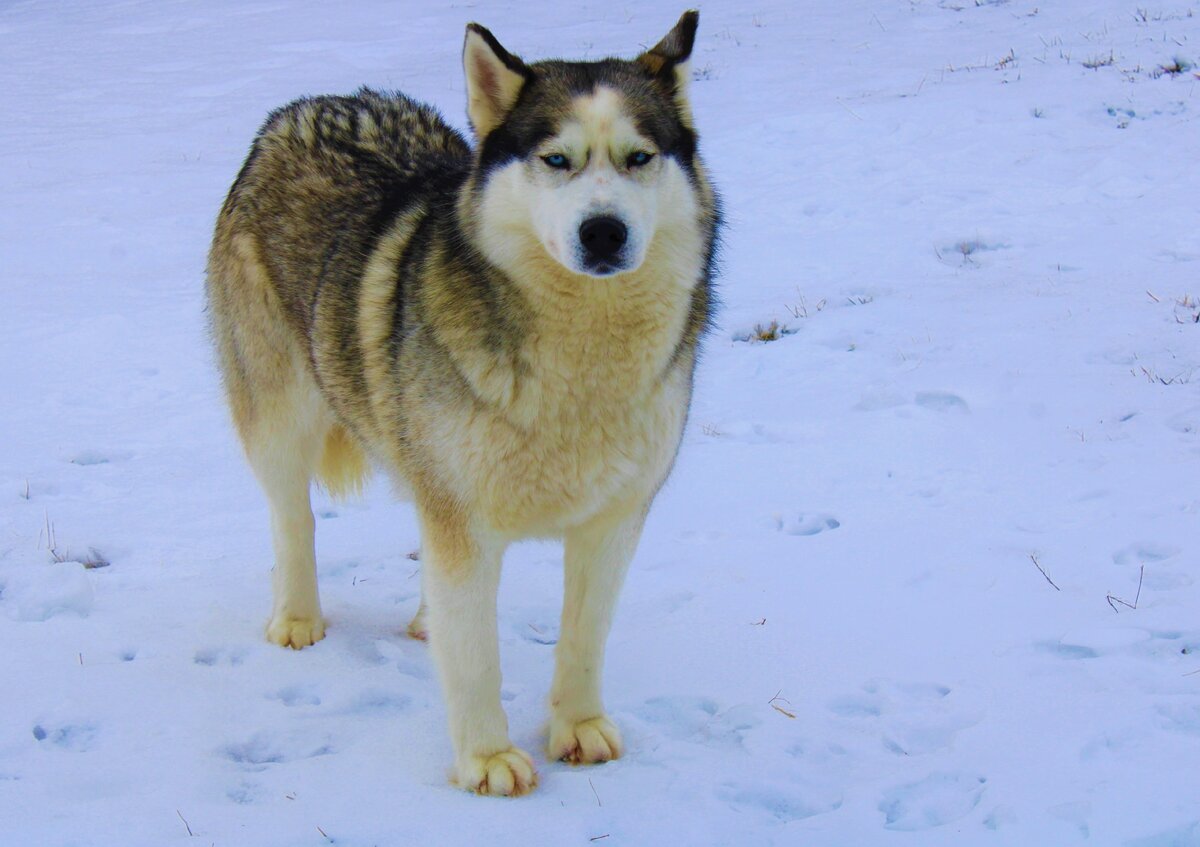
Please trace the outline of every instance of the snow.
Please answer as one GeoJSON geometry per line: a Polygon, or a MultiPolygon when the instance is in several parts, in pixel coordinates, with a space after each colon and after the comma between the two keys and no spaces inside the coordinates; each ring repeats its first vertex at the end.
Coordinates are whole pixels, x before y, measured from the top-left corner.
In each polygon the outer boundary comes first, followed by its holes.
{"type": "MultiPolygon", "coordinates": [[[[449,787],[444,712],[426,648],[401,634],[418,601],[415,518],[378,482],[360,502],[318,501],[318,559],[329,637],[298,654],[265,643],[270,557],[266,510],[229,427],[203,325],[202,268],[215,213],[265,113],[298,95],[392,86],[434,104],[465,129],[459,53],[464,23],[478,19],[525,57],[628,55],[667,32],[683,7],[483,2],[466,7],[365,2],[128,3],[8,4],[0,14],[6,70],[0,125],[3,254],[0,362],[0,843],[28,845],[717,844],[1047,844],[1200,845],[1195,763],[1200,755],[1200,485],[1200,227],[1197,220],[1200,6],[1108,0],[709,4],[703,9],[693,94],[704,154],[727,203],[720,325],[708,341],[680,463],[654,510],[621,602],[608,656],[605,697],[629,747],[622,761],[586,770],[540,760],[541,787],[521,801],[485,801],[449,787]],[[787,329],[771,342],[743,340],[774,321],[787,329]]],[[[528,543],[510,551],[500,601],[505,701],[515,742],[539,752],[561,589],[558,547],[528,543]]]]}

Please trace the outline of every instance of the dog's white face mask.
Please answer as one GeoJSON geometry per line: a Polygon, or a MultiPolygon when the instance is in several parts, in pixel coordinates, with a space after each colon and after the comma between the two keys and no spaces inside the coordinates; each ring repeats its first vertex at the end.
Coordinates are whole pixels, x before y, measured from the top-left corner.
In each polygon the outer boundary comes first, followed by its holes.
{"type": "Polygon", "coordinates": [[[653,142],[641,135],[621,108],[621,96],[613,89],[603,87],[573,100],[571,117],[565,120],[559,132],[541,144],[523,165],[531,223],[546,252],[573,273],[601,276],[636,270],[642,263],[656,227],[660,197],[658,186],[665,164],[653,142]]]}
{"type": "Polygon", "coordinates": [[[516,259],[515,250],[528,257],[529,238],[536,238],[539,248],[572,273],[602,278],[640,269],[659,229],[694,221],[697,203],[685,173],[674,159],[661,155],[654,141],[639,132],[618,91],[603,86],[575,98],[555,134],[543,140],[525,159],[513,161],[491,173],[482,196],[481,221],[485,246],[502,267],[513,267],[503,258],[516,259]]]}
{"type": "Polygon", "coordinates": [[[526,66],[489,37],[469,35],[464,54],[471,121],[483,145],[484,178],[477,196],[478,208],[471,213],[479,245],[494,263],[516,276],[548,257],[573,274],[600,278],[634,272],[641,268],[658,232],[680,224],[694,227],[698,201],[676,150],[660,150],[655,138],[690,137],[690,111],[686,96],[690,42],[676,29],[663,42],[618,72],[575,88],[577,81],[563,82],[575,71],[566,63],[526,66]],[[541,68],[557,75],[549,85],[535,84],[522,97],[522,90],[541,68]],[[494,165],[488,161],[491,146],[500,148],[494,165]]]}

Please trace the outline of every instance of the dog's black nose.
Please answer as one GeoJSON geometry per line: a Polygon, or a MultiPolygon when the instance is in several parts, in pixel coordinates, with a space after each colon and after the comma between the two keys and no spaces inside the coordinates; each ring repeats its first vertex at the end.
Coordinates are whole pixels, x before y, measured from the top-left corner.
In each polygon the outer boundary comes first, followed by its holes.
{"type": "Polygon", "coordinates": [[[580,225],[579,237],[589,261],[600,261],[612,259],[626,242],[628,232],[626,226],[618,219],[607,216],[589,218],[580,225]]]}

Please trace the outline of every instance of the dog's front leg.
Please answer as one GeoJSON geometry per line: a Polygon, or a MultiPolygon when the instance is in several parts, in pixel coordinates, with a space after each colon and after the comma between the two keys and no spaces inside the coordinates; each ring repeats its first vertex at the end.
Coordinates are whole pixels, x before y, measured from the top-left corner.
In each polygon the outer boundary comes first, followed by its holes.
{"type": "Polygon", "coordinates": [[[551,694],[551,719],[548,754],[552,760],[563,759],[576,764],[600,763],[620,757],[622,750],[621,734],[604,712],[601,685],[605,645],[619,591],[642,530],[647,506],[641,503],[637,507],[609,512],[566,533],[564,599],[559,642],[556,648],[556,669],[551,694]]]}
{"type": "Polygon", "coordinates": [[[518,796],[530,792],[538,781],[529,755],[512,745],[500,697],[501,680],[497,632],[496,601],[504,545],[500,540],[470,531],[457,517],[444,517],[422,510],[423,551],[425,555],[423,580],[428,602],[429,641],[442,685],[448,714],[449,729],[456,756],[454,781],[465,789],[488,795],[518,796]]]}

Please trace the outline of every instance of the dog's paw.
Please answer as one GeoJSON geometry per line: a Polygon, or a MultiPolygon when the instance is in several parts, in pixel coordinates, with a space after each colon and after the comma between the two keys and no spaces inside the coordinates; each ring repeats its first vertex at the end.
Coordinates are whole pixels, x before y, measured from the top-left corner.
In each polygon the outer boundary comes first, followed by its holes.
{"type": "Polygon", "coordinates": [[[301,649],[320,641],[325,636],[325,622],[319,615],[314,618],[299,618],[287,616],[275,616],[269,621],[266,631],[267,640],[280,646],[301,649]]]}
{"type": "Polygon", "coordinates": [[[408,625],[407,630],[408,636],[414,639],[422,641],[428,641],[429,635],[428,631],[426,605],[422,603],[419,608],[417,613],[408,625]]]}
{"type": "Polygon", "coordinates": [[[552,721],[547,756],[552,760],[561,760],[573,764],[591,764],[605,762],[619,758],[623,750],[621,735],[616,727],[605,715],[578,722],[552,721]]]}
{"type": "Polygon", "coordinates": [[[482,795],[518,797],[529,793],[537,786],[537,775],[530,756],[519,748],[511,747],[507,750],[488,756],[469,756],[460,761],[454,781],[461,787],[482,795]]]}

